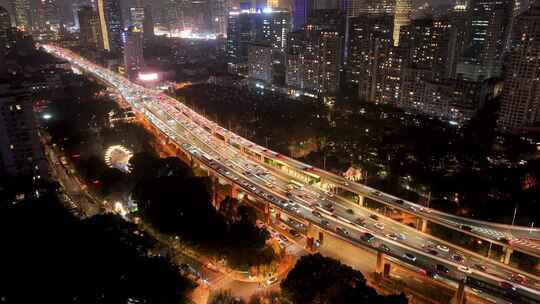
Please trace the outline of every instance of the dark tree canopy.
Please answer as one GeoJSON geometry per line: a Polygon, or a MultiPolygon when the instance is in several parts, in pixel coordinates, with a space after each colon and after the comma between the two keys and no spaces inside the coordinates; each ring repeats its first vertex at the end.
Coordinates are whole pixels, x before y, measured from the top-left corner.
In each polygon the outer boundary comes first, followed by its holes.
{"type": "Polygon", "coordinates": [[[155,172],[154,178],[145,178],[137,184],[133,192],[133,197],[137,203],[140,214],[144,221],[150,224],[159,231],[165,234],[179,236],[185,242],[198,248],[201,252],[218,257],[225,257],[231,266],[243,268],[272,262],[274,255],[272,250],[264,244],[268,236],[265,230],[257,228],[254,224],[255,220],[255,213],[251,207],[246,206],[234,207],[238,202],[229,198],[225,200],[223,206],[227,205],[231,212],[218,212],[211,203],[211,185],[207,178],[194,177],[192,172],[187,166],[173,158],[163,159],[157,161],[159,169],[155,170],[147,167],[155,161],[150,158],[137,157],[133,164],[133,171],[138,173],[137,165],[141,164],[149,172],[155,172]],[[227,218],[224,214],[231,215],[227,218]]]}
{"type": "Polygon", "coordinates": [[[358,304],[367,303],[396,304],[407,303],[405,296],[391,296],[387,297],[378,295],[373,288],[366,286],[366,281],[362,273],[333,259],[325,257],[319,254],[315,254],[302,257],[281,284],[284,296],[295,304],[328,303],[358,304]]]}
{"type": "Polygon", "coordinates": [[[14,204],[4,204],[0,206],[0,241],[2,245],[2,259],[0,259],[0,298],[3,303],[129,303],[184,303],[184,294],[192,287],[192,283],[178,274],[178,272],[166,259],[148,256],[148,251],[153,245],[153,240],[135,233],[137,227],[114,215],[102,215],[80,221],[67,212],[51,193],[38,199],[33,199],[14,204]]]}

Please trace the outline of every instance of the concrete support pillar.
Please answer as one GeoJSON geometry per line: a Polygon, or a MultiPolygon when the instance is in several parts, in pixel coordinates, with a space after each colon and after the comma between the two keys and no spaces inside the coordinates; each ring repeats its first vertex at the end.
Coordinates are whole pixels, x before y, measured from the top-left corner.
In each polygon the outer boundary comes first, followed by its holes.
{"type": "Polygon", "coordinates": [[[379,274],[382,274],[384,269],[383,270],[384,265],[384,261],[385,257],[384,253],[380,251],[378,251],[377,254],[376,267],[375,272],[379,274]]]}
{"type": "Polygon", "coordinates": [[[238,197],[238,188],[235,184],[231,184],[230,187],[231,191],[230,189],[230,197],[234,199],[237,199],[238,197]]]}
{"type": "Polygon", "coordinates": [[[457,289],[455,294],[451,301],[452,304],[461,304],[465,303],[466,299],[465,286],[465,279],[459,281],[458,289],[457,289]]]}
{"type": "Polygon", "coordinates": [[[276,209],[276,217],[275,224],[278,225],[281,223],[281,213],[279,209],[276,209]]]}
{"type": "Polygon", "coordinates": [[[215,176],[209,171],[209,178],[211,179],[212,183],[212,200],[213,206],[217,209],[219,208],[218,191],[218,178],[215,176]]]}
{"type": "Polygon", "coordinates": [[[309,235],[306,239],[306,249],[312,252],[315,251],[314,240],[314,238],[310,236],[309,235]]]}
{"type": "Polygon", "coordinates": [[[506,247],[504,250],[504,256],[502,256],[501,261],[503,263],[508,265],[510,261],[511,255],[513,253],[513,249],[510,247],[506,247]]]}
{"type": "Polygon", "coordinates": [[[382,274],[384,278],[388,278],[390,277],[391,265],[390,263],[384,263],[383,274],[382,274]]]}
{"type": "Polygon", "coordinates": [[[419,221],[418,229],[422,232],[424,232],[424,234],[427,230],[428,220],[423,218],[422,217],[419,221]]]}
{"type": "Polygon", "coordinates": [[[271,218],[270,211],[270,207],[268,202],[267,201],[264,205],[264,209],[265,223],[269,225],[271,225],[271,218]]]}
{"type": "Polygon", "coordinates": [[[360,195],[358,195],[359,201],[358,199],[359,205],[360,206],[362,206],[363,208],[364,204],[364,196],[360,195]]]}

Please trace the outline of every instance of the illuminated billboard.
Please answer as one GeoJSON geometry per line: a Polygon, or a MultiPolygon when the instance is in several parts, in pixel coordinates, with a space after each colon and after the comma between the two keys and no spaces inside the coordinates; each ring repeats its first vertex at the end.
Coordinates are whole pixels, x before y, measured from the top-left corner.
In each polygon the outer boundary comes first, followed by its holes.
{"type": "Polygon", "coordinates": [[[159,73],[139,73],[139,75],[138,79],[142,81],[149,82],[153,81],[157,81],[159,77],[158,74],[159,73]]]}

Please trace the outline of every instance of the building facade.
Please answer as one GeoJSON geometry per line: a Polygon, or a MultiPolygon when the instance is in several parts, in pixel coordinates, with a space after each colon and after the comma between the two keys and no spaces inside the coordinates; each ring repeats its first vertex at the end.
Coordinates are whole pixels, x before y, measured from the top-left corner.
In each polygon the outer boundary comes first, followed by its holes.
{"type": "Polygon", "coordinates": [[[537,125],[540,121],[540,5],[537,1],[528,11],[518,16],[513,28],[514,32],[512,44],[512,49],[507,63],[501,102],[499,125],[503,128],[509,130],[517,130],[537,125]]]}
{"type": "Polygon", "coordinates": [[[456,74],[461,74],[463,78],[474,81],[501,76],[503,56],[507,43],[513,7],[513,0],[470,0],[467,5],[468,19],[465,38],[466,46],[457,67],[456,74]]]}
{"type": "Polygon", "coordinates": [[[290,15],[288,11],[267,11],[260,12],[244,11],[235,11],[229,13],[228,22],[226,48],[228,59],[229,71],[233,73],[243,74],[247,74],[248,52],[250,43],[262,43],[267,44],[277,53],[283,52],[285,48],[290,27],[290,15]]]}
{"type": "Polygon", "coordinates": [[[30,176],[37,178],[45,177],[48,173],[48,169],[47,162],[44,156],[34,116],[32,96],[29,92],[21,88],[14,88],[7,84],[0,85],[0,141],[2,144],[0,147],[1,155],[4,167],[8,174],[30,176]]]}
{"type": "Polygon", "coordinates": [[[121,52],[123,46],[122,39],[123,26],[122,13],[119,0],[97,0],[97,9],[100,22],[102,45],[104,50],[111,52],[121,52]]]}
{"type": "Polygon", "coordinates": [[[101,29],[99,17],[97,13],[90,7],[86,6],[81,8],[78,12],[78,17],[80,30],[79,39],[81,45],[83,46],[90,47],[95,49],[99,49],[103,47],[101,33],[101,29]]]}
{"type": "Polygon", "coordinates": [[[144,66],[143,45],[143,34],[141,30],[135,27],[131,27],[126,33],[126,41],[124,49],[124,69],[125,73],[129,79],[135,79],[138,77],[139,73],[144,66]]]}

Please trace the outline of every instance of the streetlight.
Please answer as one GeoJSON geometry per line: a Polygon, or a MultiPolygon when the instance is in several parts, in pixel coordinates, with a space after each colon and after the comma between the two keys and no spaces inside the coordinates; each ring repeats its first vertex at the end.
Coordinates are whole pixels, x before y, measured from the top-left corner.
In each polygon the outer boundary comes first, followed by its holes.
{"type": "Polygon", "coordinates": [[[518,208],[517,203],[516,204],[514,210],[514,212],[512,222],[511,224],[513,227],[515,220],[518,208]]]}

